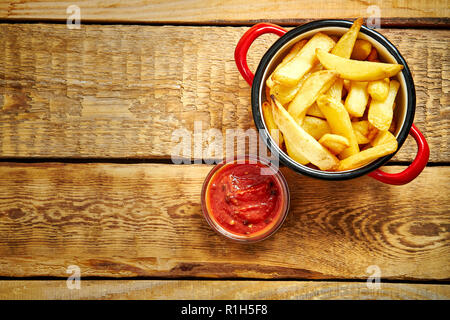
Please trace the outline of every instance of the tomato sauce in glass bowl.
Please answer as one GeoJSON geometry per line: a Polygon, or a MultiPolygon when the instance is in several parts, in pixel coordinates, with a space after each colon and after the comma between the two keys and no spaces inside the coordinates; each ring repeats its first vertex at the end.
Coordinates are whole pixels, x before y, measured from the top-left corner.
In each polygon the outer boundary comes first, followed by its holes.
{"type": "Polygon", "coordinates": [[[214,167],[208,175],[203,185],[202,196],[202,207],[205,218],[211,227],[224,236],[237,241],[252,242],[262,240],[270,236],[280,227],[287,215],[289,207],[289,193],[287,183],[279,170],[269,165],[268,161],[264,159],[247,157],[242,159],[235,159],[223,162],[214,167]]]}

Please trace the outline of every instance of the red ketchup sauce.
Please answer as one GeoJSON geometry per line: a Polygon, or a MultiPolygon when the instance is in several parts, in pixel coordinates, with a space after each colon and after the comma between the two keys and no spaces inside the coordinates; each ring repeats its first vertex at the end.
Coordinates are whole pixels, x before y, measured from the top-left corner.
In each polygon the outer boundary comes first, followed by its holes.
{"type": "Polygon", "coordinates": [[[264,168],[268,169],[267,165],[254,161],[251,164],[247,159],[244,163],[238,163],[234,162],[226,164],[217,171],[211,178],[207,187],[206,194],[206,202],[207,210],[211,218],[217,222],[222,228],[232,233],[243,236],[250,236],[267,231],[278,222],[284,209],[284,194],[279,179],[274,175],[263,175],[260,170],[264,168]]]}

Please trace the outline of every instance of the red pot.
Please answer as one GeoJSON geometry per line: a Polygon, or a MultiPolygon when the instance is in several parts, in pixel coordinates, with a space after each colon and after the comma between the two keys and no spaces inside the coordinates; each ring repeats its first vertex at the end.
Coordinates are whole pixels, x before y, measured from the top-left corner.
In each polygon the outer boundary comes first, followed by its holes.
{"type": "Polygon", "coordinates": [[[353,22],[342,20],[319,20],[297,27],[288,32],[284,29],[273,24],[261,23],[250,28],[241,38],[235,49],[235,59],[238,70],[251,87],[251,95],[252,111],[255,124],[267,145],[271,152],[278,153],[282,163],[299,173],[324,180],[342,180],[354,178],[367,174],[372,177],[387,184],[400,185],[408,183],[417,177],[425,167],[429,158],[429,147],[423,135],[413,123],[416,103],[415,86],[408,65],[395,46],[379,33],[364,26],[361,27],[359,38],[369,40],[378,51],[382,61],[401,64],[405,67],[396,77],[400,84],[394,118],[397,122],[395,135],[398,142],[398,148],[396,152],[376,160],[360,168],[339,172],[328,172],[315,169],[299,164],[282,151],[268,133],[262,114],[261,106],[265,98],[264,85],[267,78],[284,56],[296,42],[304,38],[308,38],[319,31],[330,34],[341,35],[350,28],[353,22]],[[379,168],[393,157],[395,153],[400,149],[409,134],[412,135],[418,146],[418,151],[414,160],[406,169],[399,173],[390,173],[382,172],[379,168]],[[269,49],[262,58],[255,74],[249,70],[246,57],[249,47],[257,37],[267,33],[274,33],[280,37],[269,49]]]}

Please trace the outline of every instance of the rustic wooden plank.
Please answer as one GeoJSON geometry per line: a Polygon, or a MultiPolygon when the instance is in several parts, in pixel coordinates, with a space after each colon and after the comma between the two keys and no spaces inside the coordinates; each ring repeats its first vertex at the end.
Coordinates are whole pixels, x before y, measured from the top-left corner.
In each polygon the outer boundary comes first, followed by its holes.
{"type": "MultiPolygon", "coordinates": [[[[183,128],[192,132],[195,121],[200,121],[204,133],[211,128],[216,128],[225,135],[227,129],[243,129],[254,128],[250,106],[250,89],[237,71],[233,56],[235,45],[247,28],[122,26],[83,26],[82,30],[68,30],[64,25],[32,24],[2,24],[0,31],[0,157],[71,157],[118,158],[123,157],[170,158],[171,151],[179,139],[172,140],[173,130],[183,128]]],[[[383,29],[382,33],[398,46],[412,69],[416,84],[418,102],[415,122],[427,138],[431,148],[430,162],[445,162],[450,160],[449,137],[449,63],[450,30],[393,30],[383,29]]],[[[249,53],[249,64],[254,70],[267,48],[276,40],[276,36],[266,35],[256,41],[249,53]]],[[[409,139],[394,160],[411,161],[417,151],[413,139],[409,139]]]]}
{"type": "Polygon", "coordinates": [[[80,289],[69,290],[65,280],[31,280],[26,281],[20,280],[0,281],[0,300],[31,300],[35,299],[52,300],[87,299],[118,300],[128,299],[139,300],[157,300],[161,299],[178,300],[191,299],[206,300],[229,300],[234,299],[257,300],[305,300],[320,299],[324,300],[357,299],[367,299],[430,300],[450,300],[450,285],[392,283],[380,283],[380,289],[368,287],[366,282],[266,281],[200,280],[80,280],[80,289]]]}
{"type": "MultiPolygon", "coordinates": [[[[379,15],[383,24],[409,25],[426,24],[448,24],[450,13],[448,0],[416,1],[381,0],[368,2],[360,0],[319,0],[315,1],[299,0],[280,1],[276,2],[268,0],[246,1],[194,0],[187,3],[176,1],[135,0],[130,1],[108,0],[82,0],[75,3],[80,7],[82,21],[144,23],[151,23],[242,24],[264,20],[284,24],[291,24],[313,19],[370,17],[375,14],[368,6],[376,5],[379,9],[379,15]]],[[[69,0],[54,2],[13,0],[0,3],[0,18],[14,20],[39,20],[64,21],[70,16],[66,12],[67,8],[75,2],[69,0]]]]}
{"type": "MultiPolygon", "coordinates": [[[[404,186],[388,186],[366,177],[344,182],[327,182],[301,176],[286,168],[282,169],[289,183],[291,192],[291,211],[282,228],[270,239],[251,245],[232,242],[214,232],[206,223],[201,213],[200,194],[202,183],[211,166],[205,165],[139,164],[134,165],[114,164],[72,164],[50,163],[30,164],[6,163],[0,166],[0,276],[22,277],[27,276],[46,276],[67,277],[66,270],[69,265],[79,265],[82,276],[130,277],[134,276],[181,277],[345,279],[367,279],[367,266],[378,265],[383,279],[450,279],[450,199],[447,190],[450,180],[450,167],[429,167],[413,182],[404,186]]],[[[388,167],[392,170],[398,171],[404,167],[388,167]]]]}

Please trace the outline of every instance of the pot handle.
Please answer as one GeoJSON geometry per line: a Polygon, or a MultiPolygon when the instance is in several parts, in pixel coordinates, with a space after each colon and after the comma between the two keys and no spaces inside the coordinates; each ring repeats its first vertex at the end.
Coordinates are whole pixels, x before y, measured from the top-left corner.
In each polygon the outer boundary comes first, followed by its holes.
{"type": "Polygon", "coordinates": [[[254,77],[254,75],[250,70],[247,63],[247,53],[249,48],[256,38],[264,34],[268,33],[272,33],[277,35],[282,36],[288,31],[278,26],[273,24],[264,23],[260,23],[255,25],[245,32],[239,41],[236,47],[234,56],[237,67],[242,76],[248,83],[251,87],[254,77]]]}
{"type": "Polygon", "coordinates": [[[414,138],[416,142],[418,147],[418,151],[416,156],[412,163],[403,171],[399,173],[387,173],[382,171],[378,169],[368,174],[369,176],[387,184],[397,185],[401,185],[406,184],[410,182],[414,179],[422,172],[426,165],[428,161],[430,153],[429,147],[427,142],[425,138],[418,128],[413,124],[410,130],[409,134],[414,138]]]}

